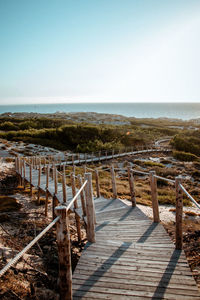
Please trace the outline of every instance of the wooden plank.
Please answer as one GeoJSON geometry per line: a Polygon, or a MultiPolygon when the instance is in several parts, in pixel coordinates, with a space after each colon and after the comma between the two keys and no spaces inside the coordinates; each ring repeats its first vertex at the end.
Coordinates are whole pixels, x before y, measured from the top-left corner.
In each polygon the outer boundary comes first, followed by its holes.
{"type": "Polygon", "coordinates": [[[147,291],[141,290],[143,291],[120,289],[121,288],[115,289],[111,288],[107,287],[107,288],[100,286],[89,286],[85,284],[73,284],[73,291],[74,289],[73,295],[77,296],[76,295],[75,289],[77,289],[80,291],[85,291],[85,292],[89,291],[107,294],[116,295],[125,295],[133,297],[137,296],[146,297],[152,298],[152,297],[160,299],[168,299],[175,300],[173,299],[179,300],[200,299],[199,295],[190,295],[192,296],[184,295],[179,295],[172,293],[166,292],[162,293],[158,292],[147,291]]]}
{"type": "MultiPolygon", "coordinates": [[[[155,292],[157,285],[153,284],[147,284],[143,281],[139,282],[125,282],[121,280],[115,281],[116,280],[111,280],[107,278],[96,278],[88,277],[90,278],[85,278],[81,276],[78,277],[80,278],[74,278],[73,281],[73,285],[86,283],[87,286],[95,287],[104,287],[105,289],[109,288],[116,289],[121,289],[137,291],[144,291],[155,292]]],[[[197,288],[193,287],[186,288],[185,285],[169,285],[163,282],[159,283],[159,292],[163,291],[165,295],[167,293],[172,293],[175,295],[184,295],[195,296],[199,296],[199,292],[198,292],[197,288]]]]}

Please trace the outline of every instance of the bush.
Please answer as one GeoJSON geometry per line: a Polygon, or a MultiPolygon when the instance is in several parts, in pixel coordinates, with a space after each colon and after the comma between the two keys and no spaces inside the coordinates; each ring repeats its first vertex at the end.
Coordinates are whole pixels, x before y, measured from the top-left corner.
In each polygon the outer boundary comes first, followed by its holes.
{"type": "Polygon", "coordinates": [[[13,130],[17,130],[20,128],[11,122],[7,121],[3,123],[0,125],[0,130],[10,131],[13,130]]]}
{"type": "Polygon", "coordinates": [[[195,155],[191,153],[180,151],[173,151],[173,157],[181,161],[197,161],[198,159],[199,158],[195,155]]]}

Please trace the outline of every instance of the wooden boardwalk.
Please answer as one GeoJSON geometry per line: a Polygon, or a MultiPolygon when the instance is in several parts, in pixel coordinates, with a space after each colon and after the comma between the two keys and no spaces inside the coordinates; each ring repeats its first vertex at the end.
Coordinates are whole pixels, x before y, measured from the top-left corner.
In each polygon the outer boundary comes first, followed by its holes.
{"type": "Polygon", "coordinates": [[[87,243],[76,268],[73,275],[73,299],[179,299],[200,299],[200,294],[193,278],[185,256],[184,251],[176,250],[171,240],[162,225],[158,223],[154,223],[136,207],[128,207],[119,200],[108,200],[101,198],[95,200],[96,216],[96,243],[87,243]]]}
{"type": "MultiPolygon", "coordinates": [[[[113,159],[127,156],[128,155],[134,155],[150,153],[169,152],[172,150],[163,148],[159,149],[153,148],[151,149],[142,150],[123,152],[124,153],[110,154],[106,155],[89,157],[85,158],[74,159],[74,161],[70,160],[63,163],[61,163],[67,165],[71,165],[74,163],[75,165],[88,163],[99,162],[113,159]]],[[[62,165],[60,164],[56,164],[57,166],[62,165]]]]}
{"type": "MultiPolygon", "coordinates": [[[[158,223],[153,223],[138,207],[129,207],[118,199],[110,200],[101,197],[94,200],[96,215],[96,243],[87,243],[76,268],[73,274],[73,299],[181,299],[200,299],[200,294],[192,275],[185,256],[184,251],[176,250],[174,245],[162,225],[158,223]]],[[[33,169],[32,176],[32,185],[38,188],[38,170],[33,169]]],[[[46,192],[46,178],[45,174],[41,174],[40,189],[46,192]]],[[[48,191],[54,197],[54,182],[50,177],[48,191]]],[[[58,182],[58,188],[57,197],[62,204],[62,184],[58,182]]],[[[72,197],[71,189],[67,189],[67,198],[69,203],[72,197]]],[[[29,167],[26,167],[26,180],[30,183],[29,172],[29,167]]],[[[82,212],[80,208],[75,211],[82,217],[82,212]]]]}

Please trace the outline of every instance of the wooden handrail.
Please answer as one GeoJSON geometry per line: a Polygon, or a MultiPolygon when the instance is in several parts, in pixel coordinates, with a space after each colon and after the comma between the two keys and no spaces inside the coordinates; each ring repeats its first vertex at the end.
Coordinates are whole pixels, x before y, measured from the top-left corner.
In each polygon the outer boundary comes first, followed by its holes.
{"type": "Polygon", "coordinates": [[[180,187],[182,190],[188,197],[196,206],[196,207],[200,209],[200,206],[196,201],[189,193],[180,182],[179,186],[180,184],[180,187]]]}
{"type": "MultiPolygon", "coordinates": [[[[68,205],[67,204],[66,208],[68,211],[72,205],[77,199],[77,198],[80,194],[82,190],[83,190],[87,183],[87,181],[86,179],[82,186],[76,194],[72,199],[68,205]]],[[[65,205],[64,202],[62,205],[66,206],[65,205]]]]}

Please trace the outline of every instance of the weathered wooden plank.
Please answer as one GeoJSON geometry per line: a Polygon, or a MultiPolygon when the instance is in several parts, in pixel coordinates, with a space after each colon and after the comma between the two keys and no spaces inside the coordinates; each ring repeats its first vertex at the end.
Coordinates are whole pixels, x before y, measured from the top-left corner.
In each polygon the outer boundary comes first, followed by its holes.
{"type": "Polygon", "coordinates": [[[102,270],[96,271],[94,272],[93,268],[89,267],[86,271],[83,267],[83,269],[76,269],[73,275],[74,278],[79,278],[79,274],[87,277],[96,278],[105,278],[105,280],[113,280],[116,282],[119,280],[125,280],[126,282],[130,280],[134,280],[134,282],[141,281],[143,282],[157,285],[160,281],[162,278],[162,282],[167,282],[167,283],[175,285],[180,284],[184,285],[184,288],[188,289],[188,286],[193,286],[196,290],[196,284],[191,274],[189,275],[191,276],[169,274],[163,277],[163,273],[155,273],[149,272],[145,274],[142,272],[137,272],[130,273],[124,272],[121,269],[117,272],[113,272],[109,270],[106,271],[102,270]]]}
{"type": "Polygon", "coordinates": [[[147,291],[141,290],[143,291],[133,290],[129,290],[117,288],[115,289],[107,287],[98,286],[94,285],[95,286],[89,286],[85,284],[73,284],[73,287],[74,291],[73,295],[76,296],[76,289],[79,291],[83,291],[87,292],[87,291],[116,295],[125,295],[133,297],[138,296],[147,297],[156,299],[169,299],[173,300],[175,299],[179,300],[200,299],[199,295],[190,295],[192,296],[184,295],[178,295],[173,293],[165,292],[157,292],[147,291]]]}
{"type": "MultiPolygon", "coordinates": [[[[155,293],[154,292],[156,291],[157,285],[144,284],[146,283],[142,281],[140,283],[138,282],[127,282],[119,281],[117,282],[113,280],[112,281],[107,278],[98,278],[98,279],[89,277],[89,279],[87,278],[74,278],[73,280],[73,284],[76,285],[86,284],[87,286],[96,287],[104,287],[105,289],[110,288],[120,290],[118,289],[123,289],[127,291],[146,291],[155,293]]],[[[199,296],[199,292],[196,288],[188,287],[188,289],[184,287],[185,288],[180,288],[180,285],[177,285],[171,286],[165,283],[160,282],[162,283],[159,283],[159,291],[165,293],[163,294],[171,293],[175,295],[184,295],[195,296],[199,296]]]]}

